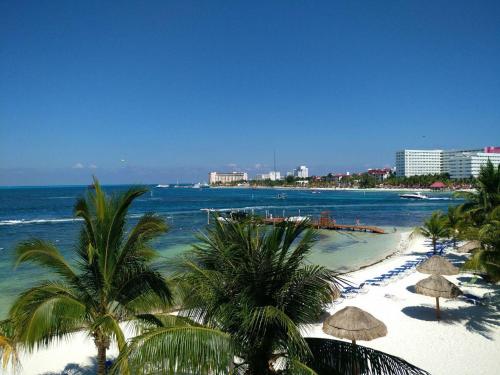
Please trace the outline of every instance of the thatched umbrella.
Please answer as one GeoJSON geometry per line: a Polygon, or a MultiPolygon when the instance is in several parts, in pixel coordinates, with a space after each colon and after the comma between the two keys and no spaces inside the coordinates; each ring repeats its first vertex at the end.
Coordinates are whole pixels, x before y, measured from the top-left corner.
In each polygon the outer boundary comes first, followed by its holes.
{"type": "Polygon", "coordinates": [[[417,271],[427,274],[436,275],[455,275],[459,273],[459,269],[456,267],[446,259],[438,255],[434,255],[425,261],[417,267],[417,271]]]}
{"type": "Polygon", "coordinates": [[[463,293],[459,288],[449,281],[443,277],[439,275],[432,275],[427,278],[420,281],[416,284],[416,293],[436,298],[436,314],[437,320],[440,320],[440,314],[439,299],[440,297],[447,298],[454,298],[463,293]]]}
{"type": "Polygon", "coordinates": [[[353,344],[356,344],[356,340],[360,340],[369,341],[373,339],[385,336],[387,333],[387,328],[384,323],[377,319],[367,312],[354,306],[349,306],[340,310],[325,320],[323,324],[323,331],[328,334],[337,337],[351,340],[353,344]]]}
{"type": "Polygon", "coordinates": [[[478,241],[470,241],[465,244],[461,246],[457,249],[457,252],[464,253],[468,253],[472,251],[481,247],[481,243],[478,241]]]}

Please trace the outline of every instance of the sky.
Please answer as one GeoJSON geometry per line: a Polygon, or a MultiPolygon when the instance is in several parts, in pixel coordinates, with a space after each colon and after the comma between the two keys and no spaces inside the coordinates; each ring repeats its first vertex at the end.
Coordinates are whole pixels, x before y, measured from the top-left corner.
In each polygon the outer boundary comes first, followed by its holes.
{"type": "Polygon", "coordinates": [[[362,170],[395,165],[395,151],[405,148],[472,148],[500,144],[500,1],[155,1],[0,1],[0,185],[88,184],[94,174],[104,183],[165,183],[178,181],[205,181],[210,170],[247,170],[250,176],[272,170],[275,149],[278,169],[284,172],[305,163],[313,174],[362,170]]]}

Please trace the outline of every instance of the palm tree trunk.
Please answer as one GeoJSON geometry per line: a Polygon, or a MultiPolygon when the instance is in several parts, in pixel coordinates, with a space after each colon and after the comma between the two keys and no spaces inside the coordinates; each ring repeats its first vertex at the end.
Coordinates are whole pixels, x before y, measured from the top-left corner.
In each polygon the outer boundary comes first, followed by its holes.
{"type": "Polygon", "coordinates": [[[98,351],[97,356],[97,375],[106,375],[106,352],[109,347],[110,343],[109,338],[98,332],[94,334],[94,341],[98,351]]]}
{"type": "Polygon", "coordinates": [[[437,240],[433,238],[432,240],[433,248],[433,252],[434,256],[436,253],[437,248],[436,250],[436,248],[437,240]]]}
{"type": "Polygon", "coordinates": [[[97,362],[98,366],[97,373],[99,375],[105,375],[106,373],[106,348],[103,344],[99,344],[97,348],[98,349],[97,362]]]}

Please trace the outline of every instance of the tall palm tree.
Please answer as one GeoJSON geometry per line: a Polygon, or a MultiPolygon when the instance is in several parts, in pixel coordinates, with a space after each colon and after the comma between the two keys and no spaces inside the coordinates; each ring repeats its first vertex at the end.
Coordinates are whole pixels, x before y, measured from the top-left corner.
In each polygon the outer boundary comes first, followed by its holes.
{"type": "Polygon", "coordinates": [[[15,327],[17,341],[29,348],[47,344],[77,331],[84,330],[92,337],[97,348],[98,374],[105,374],[106,352],[112,340],[116,341],[120,350],[126,348],[126,341],[119,323],[125,320],[131,320],[138,314],[147,312],[154,308],[161,308],[171,301],[171,292],[160,273],[150,263],[157,254],[150,245],[151,241],[168,230],[163,219],[153,214],[144,214],[130,230],[126,230],[126,215],[132,202],[148,190],[137,186],[119,195],[107,196],[94,178],[94,192],[90,191],[86,197],[78,199],[74,208],[75,216],[84,220],[74,254],[75,262],[67,261],[57,247],[49,242],[38,239],[30,239],[19,244],[16,249],[16,264],[32,262],[53,272],[53,279],[41,282],[21,294],[10,309],[10,317],[15,327]]]}
{"type": "Polygon", "coordinates": [[[456,248],[457,246],[457,241],[460,234],[463,228],[464,222],[464,217],[460,206],[449,206],[444,219],[445,221],[445,226],[448,231],[448,233],[453,242],[453,247],[456,248]]]}
{"type": "Polygon", "coordinates": [[[462,211],[466,213],[474,224],[481,224],[489,213],[494,209],[500,205],[500,164],[496,168],[489,159],[487,164],[481,168],[477,181],[476,193],[459,193],[458,195],[466,199],[466,202],[461,207],[462,211]]]}
{"type": "Polygon", "coordinates": [[[468,238],[480,241],[481,247],[473,252],[472,256],[465,263],[463,268],[467,270],[476,271],[483,274],[489,279],[494,282],[500,281],[500,207],[499,205],[486,216],[483,224],[479,226],[473,226],[469,227],[466,234],[468,238]]]}
{"type": "Polygon", "coordinates": [[[335,340],[319,339],[305,339],[300,332],[300,327],[318,321],[323,310],[337,293],[341,280],[325,267],[308,264],[307,259],[316,236],[307,223],[286,223],[270,229],[247,222],[241,223],[215,220],[208,232],[181,261],[176,278],[183,303],[179,316],[151,315],[144,317],[148,324],[143,334],[133,339],[126,351],[120,355],[118,362],[125,361],[134,373],[157,373],[172,374],[177,372],[196,373],[264,375],[269,374],[339,374],[352,372],[353,357],[359,364],[358,368],[363,369],[370,367],[373,374],[411,374],[424,373],[402,360],[367,348],[355,349],[349,344],[335,340]]]}
{"type": "Polygon", "coordinates": [[[437,252],[437,241],[442,238],[445,238],[448,234],[448,229],[446,228],[446,224],[444,215],[440,212],[436,210],[426,221],[425,219],[423,226],[419,227],[419,232],[427,238],[431,239],[433,247],[433,253],[436,254],[437,252]]]}

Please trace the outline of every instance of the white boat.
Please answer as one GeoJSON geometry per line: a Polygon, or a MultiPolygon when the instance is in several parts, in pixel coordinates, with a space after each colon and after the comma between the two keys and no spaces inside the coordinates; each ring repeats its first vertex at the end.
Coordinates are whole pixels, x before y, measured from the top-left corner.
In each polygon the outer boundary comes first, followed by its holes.
{"type": "Polygon", "coordinates": [[[163,184],[159,184],[155,187],[158,188],[169,188],[170,186],[171,185],[165,184],[167,185],[163,184]]]}
{"type": "Polygon", "coordinates": [[[206,183],[197,183],[193,184],[192,188],[208,188],[211,186],[206,183]]]}
{"type": "Polygon", "coordinates": [[[415,200],[429,199],[429,197],[419,192],[416,193],[402,194],[399,195],[399,197],[405,199],[417,199],[415,200]]]}

